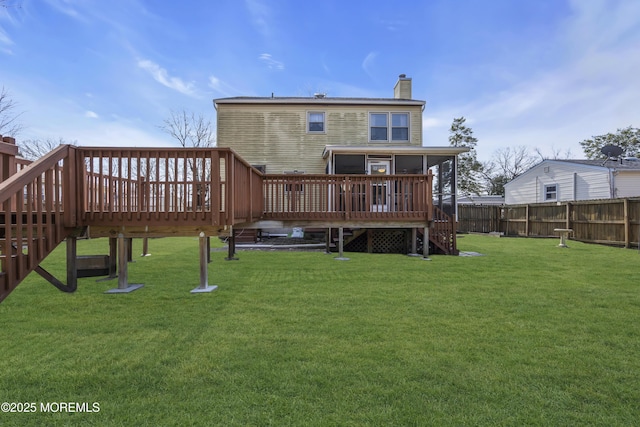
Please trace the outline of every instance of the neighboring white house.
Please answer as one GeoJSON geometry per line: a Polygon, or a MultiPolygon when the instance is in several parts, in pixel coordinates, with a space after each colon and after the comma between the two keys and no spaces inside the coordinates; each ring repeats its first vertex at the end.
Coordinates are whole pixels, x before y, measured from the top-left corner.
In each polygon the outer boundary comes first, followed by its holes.
{"type": "Polygon", "coordinates": [[[513,180],[505,184],[505,204],[520,204],[584,200],[636,197],[640,196],[640,160],[632,158],[613,160],[544,160],[513,180]]]}
{"type": "Polygon", "coordinates": [[[503,196],[495,195],[483,195],[475,196],[468,195],[466,196],[459,196],[456,202],[460,205],[502,205],[506,202],[503,196]]]}

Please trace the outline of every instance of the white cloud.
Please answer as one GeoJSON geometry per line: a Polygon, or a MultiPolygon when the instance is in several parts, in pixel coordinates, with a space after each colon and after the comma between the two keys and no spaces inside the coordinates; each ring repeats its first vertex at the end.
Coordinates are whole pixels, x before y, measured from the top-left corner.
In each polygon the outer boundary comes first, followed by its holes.
{"type": "Polygon", "coordinates": [[[218,93],[225,97],[230,97],[241,93],[240,91],[226,83],[222,81],[212,74],[209,78],[209,87],[218,93]]]}
{"type": "Polygon", "coordinates": [[[272,55],[267,53],[264,53],[259,56],[260,60],[264,62],[269,69],[282,70],[286,69],[285,68],[284,63],[281,62],[274,59],[273,59],[272,55]]]}
{"type": "Polygon", "coordinates": [[[49,5],[54,8],[59,12],[72,18],[81,21],[85,21],[85,18],[72,6],[70,1],[66,0],[45,0],[49,5]]]}
{"type": "Polygon", "coordinates": [[[378,52],[370,52],[365,58],[362,63],[362,67],[366,74],[370,76],[373,74],[371,72],[374,65],[375,65],[375,61],[378,55],[378,52]]]}
{"type": "Polygon", "coordinates": [[[13,50],[12,52],[11,46],[15,44],[14,43],[13,41],[6,33],[1,27],[0,30],[0,52],[2,52],[9,55],[13,55],[13,50]]]}
{"type": "Polygon", "coordinates": [[[594,135],[600,135],[627,126],[640,127],[640,103],[636,100],[640,89],[640,30],[634,17],[640,16],[640,2],[624,2],[616,3],[575,1],[573,14],[563,24],[563,30],[555,41],[562,60],[538,74],[520,78],[517,83],[464,105],[446,105],[436,110],[426,109],[424,139],[429,146],[447,144],[448,128],[454,117],[465,116],[478,140],[478,157],[487,160],[496,149],[516,145],[526,145],[546,153],[570,150],[574,157],[584,157],[579,142],[594,135]]]}
{"type": "Polygon", "coordinates": [[[149,60],[138,60],[138,66],[149,73],[156,81],[169,88],[177,91],[186,95],[196,97],[195,87],[193,83],[185,83],[181,78],[169,76],[168,71],[157,64],[149,60]]]}
{"type": "Polygon", "coordinates": [[[99,118],[98,114],[90,110],[85,112],[85,117],[95,119],[99,118]]]}
{"type": "Polygon", "coordinates": [[[266,37],[270,36],[271,32],[270,27],[268,23],[270,15],[270,10],[265,4],[260,1],[256,0],[246,0],[245,3],[248,10],[251,16],[253,22],[257,29],[262,35],[266,37]]]}

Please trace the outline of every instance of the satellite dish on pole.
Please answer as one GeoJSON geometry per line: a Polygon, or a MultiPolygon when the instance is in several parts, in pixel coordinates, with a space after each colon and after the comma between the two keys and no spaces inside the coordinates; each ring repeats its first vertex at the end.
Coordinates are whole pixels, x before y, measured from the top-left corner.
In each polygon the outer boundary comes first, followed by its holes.
{"type": "Polygon", "coordinates": [[[601,148],[600,152],[606,156],[607,156],[607,159],[603,162],[603,166],[610,158],[616,158],[620,156],[623,152],[623,150],[621,147],[613,145],[605,145],[605,146],[601,148]]]}
{"type": "Polygon", "coordinates": [[[610,157],[616,157],[620,156],[623,152],[623,148],[613,145],[607,145],[603,147],[602,147],[600,151],[609,158],[610,157]]]}

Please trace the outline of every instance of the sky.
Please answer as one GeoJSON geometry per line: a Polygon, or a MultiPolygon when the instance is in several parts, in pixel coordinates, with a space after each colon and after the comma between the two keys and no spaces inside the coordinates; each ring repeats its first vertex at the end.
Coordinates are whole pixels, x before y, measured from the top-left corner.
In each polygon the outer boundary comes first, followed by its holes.
{"type": "Polygon", "coordinates": [[[309,96],[319,91],[333,97],[391,97],[399,74],[412,78],[413,98],[426,101],[423,117],[423,145],[447,146],[452,119],[463,116],[477,139],[477,158],[487,162],[500,149],[524,145],[545,155],[584,158],[579,141],[629,126],[640,127],[640,0],[425,0],[385,1],[201,0],[0,0],[0,84],[18,105],[24,129],[17,139],[60,139],[86,146],[169,146],[177,144],[160,127],[173,111],[189,111],[215,122],[213,99],[237,96],[309,96]]]}

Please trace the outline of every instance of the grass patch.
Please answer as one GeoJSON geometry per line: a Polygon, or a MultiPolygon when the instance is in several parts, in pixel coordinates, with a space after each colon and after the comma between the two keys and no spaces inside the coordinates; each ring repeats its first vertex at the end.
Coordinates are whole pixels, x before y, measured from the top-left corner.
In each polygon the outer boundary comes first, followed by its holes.
{"type": "MultiPolygon", "coordinates": [[[[502,239],[470,235],[458,240],[461,250],[481,252],[484,257],[435,257],[430,261],[397,255],[349,254],[350,262],[339,262],[320,252],[240,251],[240,261],[226,262],[224,251],[212,253],[209,282],[220,286],[214,293],[193,295],[188,292],[199,284],[198,240],[189,237],[150,240],[151,257],[137,257],[129,267],[129,282],[146,284],[142,289],[127,295],[103,295],[118,282],[97,282],[92,278],[80,279],[78,292],[64,295],[33,273],[0,305],[2,356],[0,375],[0,402],[99,402],[99,413],[0,413],[1,425],[312,425],[635,425],[640,417],[640,301],[637,277],[640,256],[637,251],[569,242],[570,249],[557,248],[555,239],[502,239]]],[[[65,277],[63,246],[46,259],[44,266],[59,277],[65,277]]],[[[79,241],[79,254],[108,253],[107,239],[79,241]]],[[[141,254],[140,241],[134,241],[134,254],[141,254]]]]}

